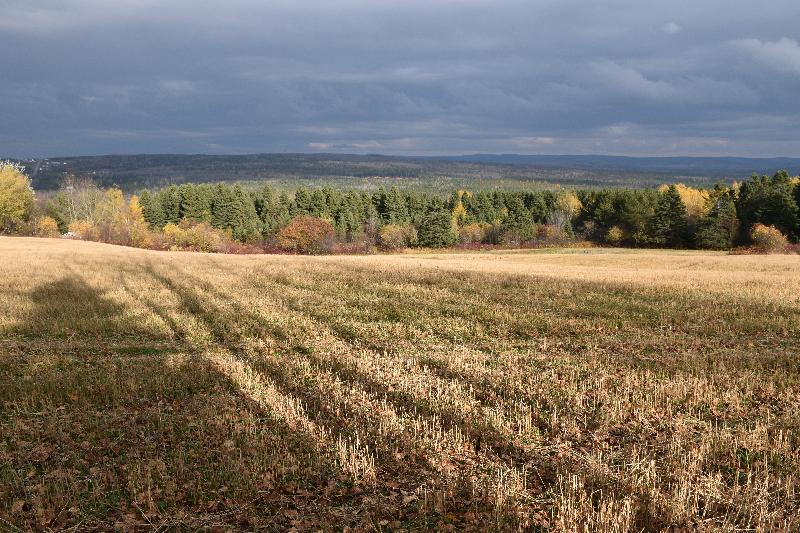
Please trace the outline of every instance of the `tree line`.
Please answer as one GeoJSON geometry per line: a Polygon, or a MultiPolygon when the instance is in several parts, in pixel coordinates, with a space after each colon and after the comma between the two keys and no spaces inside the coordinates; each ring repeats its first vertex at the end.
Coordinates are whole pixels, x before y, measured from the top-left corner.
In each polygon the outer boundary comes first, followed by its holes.
{"type": "Polygon", "coordinates": [[[578,240],[617,246],[712,249],[723,250],[767,239],[776,246],[800,240],[800,181],[783,171],[771,176],[754,176],[739,184],[702,189],[675,184],[653,189],[611,189],[519,191],[455,191],[448,196],[389,187],[370,192],[324,187],[313,190],[300,186],[292,195],[266,186],[250,190],[238,184],[185,184],[145,191],[127,198],[117,189],[101,189],[88,180],[68,176],[58,193],[43,202],[33,202],[33,192],[20,169],[7,163],[0,172],[0,230],[36,233],[65,233],[82,238],[142,246],[212,250],[237,246],[307,252],[350,250],[379,246],[386,248],[495,245],[516,246],[563,244],[578,240]],[[5,198],[17,198],[17,215],[3,214],[5,198]]]}

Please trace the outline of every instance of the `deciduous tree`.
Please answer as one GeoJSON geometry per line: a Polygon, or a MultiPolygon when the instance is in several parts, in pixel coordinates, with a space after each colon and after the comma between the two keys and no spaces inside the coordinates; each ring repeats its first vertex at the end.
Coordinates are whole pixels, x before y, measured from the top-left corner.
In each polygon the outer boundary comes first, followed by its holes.
{"type": "Polygon", "coordinates": [[[0,162],[0,232],[8,232],[16,230],[20,225],[29,220],[34,202],[34,193],[30,179],[26,176],[22,167],[10,162],[0,162]]]}
{"type": "Polygon", "coordinates": [[[331,223],[321,218],[305,215],[300,215],[292,219],[287,226],[279,232],[276,239],[279,246],[289,251],[306,254],[316,254],[329,252],[335,241],[335,231],[331,223]]]}

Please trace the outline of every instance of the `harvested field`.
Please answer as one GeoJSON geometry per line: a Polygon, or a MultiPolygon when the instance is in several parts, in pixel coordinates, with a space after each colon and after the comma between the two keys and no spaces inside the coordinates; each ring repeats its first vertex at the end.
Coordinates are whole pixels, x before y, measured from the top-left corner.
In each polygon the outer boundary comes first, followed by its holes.
{"type": "Polygon", "coordinates": [[[430,530],[650,531],[800,531],[800,256],[737,256],[698,252],[583,250],[310,257],[290,256],[234,256],[146,251],[87,242],[0,237],[0,529],[157,530],[170,529],[419,531],[430,530]]]}

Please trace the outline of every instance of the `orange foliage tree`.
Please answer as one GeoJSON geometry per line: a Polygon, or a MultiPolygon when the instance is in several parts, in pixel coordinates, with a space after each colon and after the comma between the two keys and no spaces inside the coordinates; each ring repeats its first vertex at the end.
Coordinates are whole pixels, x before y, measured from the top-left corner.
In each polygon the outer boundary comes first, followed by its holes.
{"type": "Polygon", "coordinates": [[[334,228],[329,221],[313,216],[302,215],[294,218],[278,233],[276,238],[278,245],[288,251],[305,254],[316,254],[329,252],[335,242],[336,233],[334,228]]]}

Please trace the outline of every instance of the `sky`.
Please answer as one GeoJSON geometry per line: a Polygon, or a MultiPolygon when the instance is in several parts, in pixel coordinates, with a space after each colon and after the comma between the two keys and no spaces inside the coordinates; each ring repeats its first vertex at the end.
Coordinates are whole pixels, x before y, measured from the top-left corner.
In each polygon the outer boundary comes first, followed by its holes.
{"type": "Polygon", "coordinates": [[[800,156],[800,3],[796,0],[526,0],[0,0],[0,155],[19,158],[132,153],[202,153],[323,152],[440,155],[476,153],[678,155],[800,156]]]}

